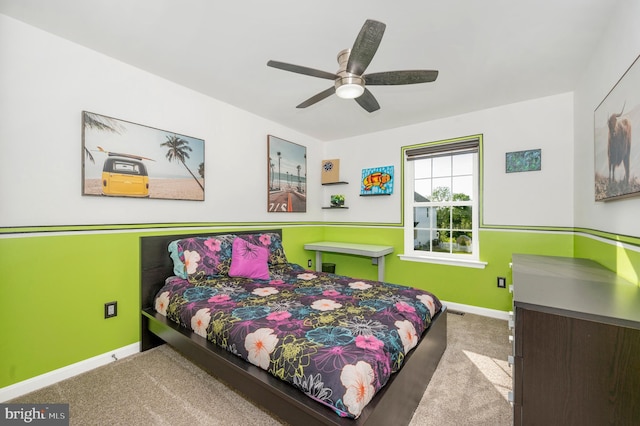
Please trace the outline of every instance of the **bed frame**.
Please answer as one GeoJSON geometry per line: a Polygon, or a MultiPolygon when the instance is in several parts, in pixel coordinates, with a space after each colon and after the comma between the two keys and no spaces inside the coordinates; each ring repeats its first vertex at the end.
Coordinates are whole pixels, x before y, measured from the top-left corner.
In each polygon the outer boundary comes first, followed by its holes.
{"type": "MultiPolygon", "coordinates": [[[[310,426],[317,425],[361,426],[386,425],[405,425],[410,422],[446,347],[447,335],[447,322],[446,307],[434,317],[431,325],[416,348],[408,355],[400,371],[392,375],[388,382],[376,395],[363,411],[358,419],[341,418],[329,408],[313,400],[291,385],[276,378],[258,367],[243,360],[190,331],[181,327],[154,311],[154,296],[164,283],[165,279],[173,274],[173,264],[166,249],[170,241],[181,238],[212,235],[217,233],[196,234],[192,233],[187,235],[168,235],[140,237],[141,272],[141,352],[166,343],[206,371],[280,420],[290,424],[310,426]]],[[[267,231],[254,231],[232,232],[236,235],[261,232],[282,232],[271,229],[267,231]]]]}

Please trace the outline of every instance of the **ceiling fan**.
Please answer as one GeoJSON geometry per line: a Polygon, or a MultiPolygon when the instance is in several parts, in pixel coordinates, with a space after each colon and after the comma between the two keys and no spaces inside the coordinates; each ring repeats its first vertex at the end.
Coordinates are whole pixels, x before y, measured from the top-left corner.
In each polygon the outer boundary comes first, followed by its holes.
{"type": "Polygon", "coordinates": [[[378,48],[386,28],[386,24],[373,20],[366,20],[356,39],[352,48],[343,50],[339,53],[337,59],[340,66],[336,74],[307,67],[271,60],[267,62],[268,66],[292,72],[335,81],[333,86],[315,95],[298,105],[297,108],[305,108],[318,102],[335,93],[339,97],[347,99],[355,99],[360,106],[370,113],[380,109],[378,102],[366,86],[381,85],[399,85],[423,83],[435,81],[438,75],[438,70],[412,70],[392,71],[364,74],[378,48]]]}

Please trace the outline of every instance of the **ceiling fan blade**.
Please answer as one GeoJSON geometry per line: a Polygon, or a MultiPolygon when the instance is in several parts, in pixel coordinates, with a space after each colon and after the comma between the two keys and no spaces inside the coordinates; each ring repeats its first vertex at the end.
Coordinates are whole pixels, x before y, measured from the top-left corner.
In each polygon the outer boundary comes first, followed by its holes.
{"type": "Polygon", "coordinates": [[[399,85],[423,83],[435,81],[438,75],[438,70],[405,70],[403,71],[395,71],[381,72],[369,74],[363,76],[367,85],[399,85]]]}
{"type": "Polygon", "coordinates": [[[296,73],[325,79],[334,80],[339,77],[335,74],[324,71],[302,66],[276,61],[271,60],[267,62],[267,66],[273,67],[279,69],[296,73]]]}
{"type": "Polygon", "coordinates": [[[381,108],[377,101],[373,95],[366,87],[364,93],[359,97],[355,99],[358,104],[363,108],[370,113],[371,113],[381,108]]]}
{"type": "Polygon", "coordinates": [[[330,96],[335,93],[335,86],[333,86],[313,96],[297,106],[296,108],[305,108],[314,104],[330,96]]]}
{"type": "Polygon", "coordinates": [[[359,76],[363,74],[373,58],[378,48],[384,33],[386,26],[384,23],[372,20],[366,20],[354,43],[347,63],[346,70],[349,73],[354,74],[359,76]]]}

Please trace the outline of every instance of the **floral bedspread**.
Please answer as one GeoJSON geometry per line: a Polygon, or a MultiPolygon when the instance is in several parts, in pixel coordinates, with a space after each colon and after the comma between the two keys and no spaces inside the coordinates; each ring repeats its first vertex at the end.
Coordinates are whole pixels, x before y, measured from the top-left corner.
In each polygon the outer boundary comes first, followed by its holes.
{"type": "Polygon", "coordinates": [[[255,280],[225,276],[192,284],[180,277],[170,277],[156,296],[155,309],[161,314],[300,389],[312,398],[332,408],[339,416],[357,418],[376,392],[385,385],[391,374],[400,369],[407,353],[415,347],[433,317],[441,308],[441,302],[431,293],[413,288],[306,270],[294,263],[271,267],[271,280],[255,280]]]}

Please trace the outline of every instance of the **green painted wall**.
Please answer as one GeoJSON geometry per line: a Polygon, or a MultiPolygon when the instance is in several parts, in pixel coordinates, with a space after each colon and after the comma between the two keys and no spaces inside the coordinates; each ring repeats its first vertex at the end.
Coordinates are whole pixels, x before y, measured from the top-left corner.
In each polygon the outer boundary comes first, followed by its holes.
{"type": "Polygon", "coordinates": [[[0,274],[2,278],[3,307],[0,312],[3,335],[0,341],[0,388],[86,359],[135,342],[139,340],[137,303],[139,299],[138,234],[113,234],[30,237],[24,238],[0,239],[0,274]],[[118,317],[104,320],[104,303],[118,300],[118,317]]]}
{"type": "MultiPolygon", "coordinates": [[[[0,388],[43,374],[139,341],[140,330],[139,295],[139,238],[143,235],[189,233],[183,230],[160,232],[77,233],[71,235],[30,236],[14,238],[0,238],[0,271],[3,300],[0,316],[2,331],[0,342],[0,388]],[[118,316],[104,320],[104,303],[118,301],[118,316]]],[[[307,253],[301,248],[305,241],[322,239],[322,227],[316,226],[283,228],[286,253],[291,261],[306,265],[307,253]]],[[[193,233],[207,232],[199,229],[193,233]]]]}
{"type": "MultiPolygon", "coordinates": [[[[481,260],[489,263],[484,269],[478,269],[401,260],[397,255],[404,252],[403,237],[405,231],[401,228],[378,228],[347,226],[326,226],[324,235],[325,240],[338,241],[351,241],[394,246],[394,253],[385,258],[385,281],[416,287],[431,291],[442,299],[453,302],[504,311],[511,310],[511,294],[505,289],[497,288],[497,276],[507,277],[507,283],[511,284],[511,271],[509,265],[512,253],[520,253],[573,256],[573,237],[572,233],[546,232],[506,231],[480,230],[481,260]]],[[[377,279],[377,267],[371,264],[371,259],[358,256],[324,253],[323,262],[336,263],[336,272],[340,274],[371,279],[377,279]]]]}
{"type": "MultiPolygon", "coordinates": [[[[170,234],[186,234],[188,230],[148,230],[127,226],[111,231],[83,227],[49,230],[66,231],[64,235],[54,232],[22,236],[4,228],[0,242],[0,270],[3,304],[0,314],[3,333],[0,342],[0,387],[5,387],[134,343],[139,340],[139,237],[145,235],[170,234]],[[107,319],[103,318],[104,302],[118,301],[118,317],[107,319]]],[[[640,253],[600,240],[578,236],[570,232],[481,229],[480,234],[482,251],[480,259],[489,263],[485,269],[478,269],[403,261],[396,255],[403,252],[403,228],[395,226],[371,226],[319,224],[289,224],[249,225],[224,228],[211,225],[209,230],[215,232],[238,229],[282,228],[286,253],[290,261],[306,266],[308,258],[315,262],[315,252],[304,250],[303,243],[322,240],[345,241],[390,245],[395,248],[395,253],[386,257],[386,281],[428,289],[446,301],[505,311],[511,309],[511,295],[507,290],[496,288],[496,278],[504,275],[511,284],[509,263],[513,252],[566,256],[590,257],[636,283],[640,274],[640,253]]],[[[323,261],[335,263],[340,274],[373,279],[377,278],[377,268],[368,258],[335,254],[324,254],[323,261]]],[[[626,239],[626,244],[640,245],[639,239],[626,239]]],[[[199,228],[192,233],[207,233],[199,228]]]]}
{"type": "Polygon", "coordinates": [[[640,253],[637,249],[632,251],[631,246],[640,246],[640,238],[614,236],[610,236],[616,243],[616,244],[582,235],[576,235],[574,242],[575,245],[574,256],[591,259],[614,271],[623,278],[640,286],[640,253]]]}

